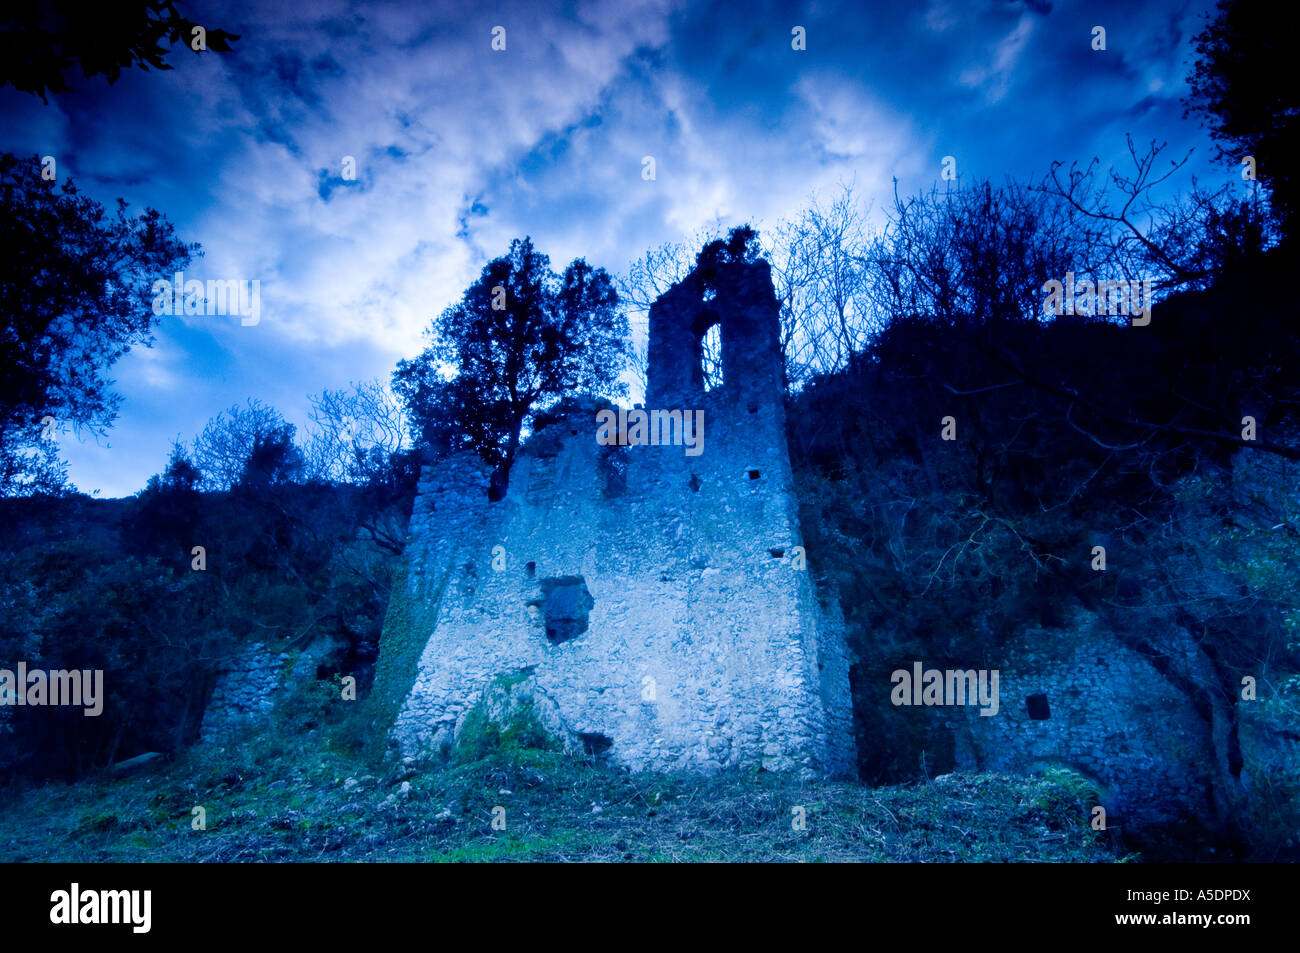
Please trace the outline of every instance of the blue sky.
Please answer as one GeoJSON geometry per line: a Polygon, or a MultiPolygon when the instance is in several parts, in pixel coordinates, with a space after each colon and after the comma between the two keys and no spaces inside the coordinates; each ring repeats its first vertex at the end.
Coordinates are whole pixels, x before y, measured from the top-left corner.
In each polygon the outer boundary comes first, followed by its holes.
{"type": "Polygon", "coordinates": [[[156,206],[205,251],[185,277],[260,280],[261,321],[244,327],[236,316],[163,317],[154,347],[133,351],[112,370],[125,402],[107,440],[61,440],[76,486],[106,496],[130,495],[164,465],[173,438],[191,439],[220,410],[255,396],[302,427],[308,394],[391,373],[397,359],[419,353],[424,328],[514,237],[528,234],[558,269],[576,256],[619,273],[648,248],[717,223],[771,225],[846,181],[879,211],[891,197],[894,177],[905,194],[936,184],[944,155],[955,156],[962,180],[1040,179],[1055,159],[1122,163],[1126,138],[1168,140],[1170,156],[1196,151],[1178,186],[1233,180],[1198,124],[1181,116],[1192,43],[1213,3],[948,2],[809,4],[614,2],[455,4],[343,2],[202,4],[181,2],[181,10],[198,22],[242,34],[232,54],[173,52],[174,71],[131,71],[114,84],[75,77],[76,93],[40,99],[0,89],[0,150],[57,157],[59,174],[107,205],[120,195],[137,208],[156,206]],[[806,29],[807,50],[790,49],[794,26],[806,29]],[[490,48],[496,25],[506,27],[506,51],[490,48]],[[656,157],[655,181],[640,177],[645,155],[656,157]],[[1106,51],[1090,48],[1097,24],[1106,28],[1106,51]],[[342,179],[343,156],[356,159],[356,181],[342,179]]]}

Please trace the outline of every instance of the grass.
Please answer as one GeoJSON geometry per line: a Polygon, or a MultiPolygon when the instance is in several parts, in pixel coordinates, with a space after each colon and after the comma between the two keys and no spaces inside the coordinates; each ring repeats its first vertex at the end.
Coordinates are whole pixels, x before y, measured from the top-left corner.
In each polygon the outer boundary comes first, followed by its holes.
{"type": "Polygon", "coordinates": [[[954,775],[926,783],[874,789],[848,782],[804,781],[763,772],[733,771],[709,777],[630,773],[555,751],[501,744],[462,764],[377,763],[336,744],[337,733],[322,725],[295,736],[274,730],[225,745],[201,745],[187,750],[153,774],[127,778],[93,778],[71,785],[53,782],[7,793],[0,808],[0,861],[167,861],[200,862],[285,861],[790,861],[1026,861],[1105,862],[1120,860],[1102,833],[1091,831],[1080,785],[1069,776],[1029,777],[954,775]],[[206,830],[192,829],[196,805],[206,810],[206,830]],[[494,811],[504,807],[504,829],[493,829],[494,811]],[[806,830],[795,830],[796,808],[802,808],[806,830]]]}

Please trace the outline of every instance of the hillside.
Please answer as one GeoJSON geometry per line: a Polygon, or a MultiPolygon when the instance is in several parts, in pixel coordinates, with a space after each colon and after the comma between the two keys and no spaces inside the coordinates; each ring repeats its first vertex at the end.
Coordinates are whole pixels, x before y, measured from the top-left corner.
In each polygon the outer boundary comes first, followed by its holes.
{"type": "Polygon", "coordinates": [[[913,862],[990,861],[1107,862],[1123,859],[1104,835],[1087,828],[1087,789],[1065,771],[1035,779],[969,774],[875,789],[852,783],[805,782],[767,773],[729,773],[707,779],[631,774],[548,750],[500,747],[471,762],[434,769],[412,763],[383,766],[339,748],[335,732],[317,728],[297,744],[272,731],[230,746],[200,746],[186,750],[157,774],[36,785],[0,805],[0,861],[629,861],[890,861],[913,862]],[[206,808],[206,830],[193,830],[195,806],[206,808]],[[493,830],[495,807],[504,807],[504,830],[493,830]],[[796,808],[803,808],[806,830],[796,830],[796,808]]]}

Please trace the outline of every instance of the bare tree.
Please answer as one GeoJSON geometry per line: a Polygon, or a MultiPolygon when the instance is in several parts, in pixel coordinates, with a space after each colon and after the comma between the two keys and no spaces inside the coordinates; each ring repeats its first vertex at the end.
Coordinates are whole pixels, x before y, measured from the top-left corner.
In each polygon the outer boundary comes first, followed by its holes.
{"type": "Polygon", "coordinates": [[[280,413],[270,406],[250,397],[245,407],[235,405],[211,419],[193,443],[192,452],[193,462],[203,474],[203,483],[206,489],[227,490],[239,482],[254,451],[272,441],[291,442],[295,428],[286,422],[280,413]]]}
{"type": "Polygon", "coordinates": [[[870,244],[866,210],[855,197],[853,184],[841,184],[840,193],[824,204],[814,193],[807,207],[796,218],[779,223],[765,251],[772,265],[778,299],[781,303],[782,343],[785,355],[787,381],[796,388],[813,375],[843,368],[852,354],[864,345],[871,328],[866,295],[866,257],[870,244]]]}
{"type": "Polygon", "coordinates": [[[1096,157],[1082,168],[1076,163],[1054,162],[1039,191],[1062,200],[1073,213],[1073,225],[1086,231],[1102,255],[1126,280],[1148,278],[1156,289],[1166,294],[1185,289],[1205,289],[1232,258],[1273,246],[1279,238],[1267,210],[1259,206],[1255,193],[1249,198],[1235,198],[1229,184],[1215,190],[1204,190],[1193,177],[1191,192],[1160,202],[1152,194],[1186,166],[1191,153],[1158,172],[1157,160],[1168,144],[1152,141],[1145,153],[1139,154],[1130,135],[1126,142],[1134,170],[1128,175],[1112,168],[1103,177],[1096,157]]]}
{"type": "Polygon", "coordinates": [[[1009,183],[1001,188],[987,182],[903,199],[896,192],[886,228],[867,253],[866,298],[881,321],[904,315],[929,315],[946,322],[969,318],[981,323],[1036,319],[1043,314],[1043,285],[1049,280],[1061,280],[1069,270],[1081,277],[1097,277],[1109,264],[1109,251],[1102,240],[1101,231],[1082,214],[1050,196],[1009,183]]]}
{"type": "Polygon", "coordinates": [[[402,403],[385,382],[374,380],[350,384],[351,389],[325,390],[309,399],[312,405],[311,418],[305,449],[308,472],[312,478],[335,483],[366,483],[386,467],[392,455],[408,448],[402,403]]]}

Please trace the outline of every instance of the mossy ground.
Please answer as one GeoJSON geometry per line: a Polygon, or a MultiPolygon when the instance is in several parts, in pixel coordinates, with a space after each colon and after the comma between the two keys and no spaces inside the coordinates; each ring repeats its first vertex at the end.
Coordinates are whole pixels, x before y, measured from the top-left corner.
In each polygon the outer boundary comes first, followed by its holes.
{"type": "Polygon", "coordinates": [[[152,774],[128,778],[92,778],[76,784],[48,783],[8,793],[0,804],[0,860],[7,861],[1026,861],[1103,862],[1121,860],[1102,834],[1089,830],[1086,800],[1069,778],[957,775],[927,783],[873,789],[849,782],[805,781],[763,772],[732,772],[710,777],[633,774],[554,751],[505,742],[486,746],[462,764],[439,765],[378,763],[345,744],[348,725],[319,723],[298,735],[268,730],[235,743],[192,747],[152,774]],[[205,807],[207,830],[192,829],[192,808],[205,807]],[[503,830],[493,828],[496,807],[505,808],[503,830]],[[806,830],[794,828],[801,807],[806,830]]]}

